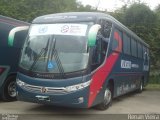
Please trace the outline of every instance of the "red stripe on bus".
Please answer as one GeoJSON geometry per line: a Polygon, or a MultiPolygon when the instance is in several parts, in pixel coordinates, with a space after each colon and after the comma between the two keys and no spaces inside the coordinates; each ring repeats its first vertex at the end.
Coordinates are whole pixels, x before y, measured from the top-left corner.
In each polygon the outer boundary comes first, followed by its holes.
{"type": "MultiPolygon", "coordinates": [[[[89,96],[88,107],[90,107],[93,103],[98,93],[98,91],[100,91],[102,87],[102,86],[113,68],[113,67],[115,64],[119,56],[119,53],[117,52],[113,52],[106,60],[104,65],[96,71],[92,77],[92,80],[90,86],[90,91],[89,96]]],[[[118,45],[116,49],[114,50],[122,51],[122,40],[118,33],[119,32],[115,32],[114,34],[114,38],[118,41],[118,45]]]]}

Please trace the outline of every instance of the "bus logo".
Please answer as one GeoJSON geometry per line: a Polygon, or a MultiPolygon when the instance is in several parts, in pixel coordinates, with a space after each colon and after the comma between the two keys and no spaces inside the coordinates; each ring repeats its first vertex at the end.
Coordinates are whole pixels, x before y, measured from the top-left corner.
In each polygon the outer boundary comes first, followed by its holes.
{"type": "Polygon", "coordinates": [[[46,33],[48,29],[48,27],[46,26],[41,27],[39,29],[39,33],[46,33]]]}
{"type": "Polygon", "coordinates": [[[69,30],[69,26],[68,25],[64,25],[61,29],[62,34],[63,33],[67,33],[69,30]]]}
{"type": "Polygon", "coordinates": [[[46,93],[47,92],[47,88],[43,87],[41,89],[41,93],[46,93]]]}
{"type": "Polygon", "coordinates": [[[132,65],[131,61],[121,60],[121,68],[130,69],[131,69],[132,65]]]}

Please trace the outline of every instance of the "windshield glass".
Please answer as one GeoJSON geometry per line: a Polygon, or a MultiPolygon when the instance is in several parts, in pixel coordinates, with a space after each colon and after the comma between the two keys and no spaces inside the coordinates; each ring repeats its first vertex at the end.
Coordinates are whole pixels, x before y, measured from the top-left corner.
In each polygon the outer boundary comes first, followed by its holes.
{"type": "Polygon", "coordinates": [[[89,24],[77,24],[73,23],[75,24],[46,24],[40,25],[36,24],[31,26],[28,37],[26,41],[23,49],[20,63],[20,67],[24,69],[29,70],[36,72],[41,72],[45,73],[47,72],[51,73],[72,72],[78,71],[86,69],[88,64],[89,54],[87,51],[87,33],[89,26],[89,24]]]}

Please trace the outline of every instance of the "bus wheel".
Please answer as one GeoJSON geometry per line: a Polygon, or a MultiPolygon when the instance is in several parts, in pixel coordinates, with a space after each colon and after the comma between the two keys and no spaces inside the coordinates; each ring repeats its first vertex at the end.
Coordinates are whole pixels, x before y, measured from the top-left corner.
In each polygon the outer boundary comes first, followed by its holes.
{"type": "Polygon", "coordinates": [[[2,99],[5,101],[15,101],[16,99],[16,76],[9,76],[6,80],[4,85],[2,99]]]}
{"type": "Polygon", "coordinates": [[[112,86],[109,85],[106,89],[104,93],[103,100],[103,102],[97,105],[96,108],[96,109],[101,110],[105,110],[109,108],[110,105],[111,107],[112,101],[112,92],[113,94],[112,90],[112,86]]]}
{"type": "Polygon", "coordinates": [[[137,91],[139,93],[141,93],[143,90],[143,80],[141,80],[140,85],[137,91]]]}

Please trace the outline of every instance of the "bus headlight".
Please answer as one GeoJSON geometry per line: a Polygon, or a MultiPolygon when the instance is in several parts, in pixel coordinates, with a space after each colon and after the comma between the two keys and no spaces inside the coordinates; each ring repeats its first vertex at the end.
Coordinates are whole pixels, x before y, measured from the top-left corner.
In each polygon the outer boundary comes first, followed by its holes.
{"type": "Polygon", "coordinates": [[[26,84],[22,81],[18,79],[16,81],[17,85],[19,85],[21,87],[25,85],[26,84]]]}
{"type": "Polygon", "coordinates": [[[75,85],[66,87],[65,89],[67,92],[71,92],[83,89],[84,88],[89,86],[91,81],[90,79],[89,81],[75,85]]]}

